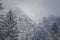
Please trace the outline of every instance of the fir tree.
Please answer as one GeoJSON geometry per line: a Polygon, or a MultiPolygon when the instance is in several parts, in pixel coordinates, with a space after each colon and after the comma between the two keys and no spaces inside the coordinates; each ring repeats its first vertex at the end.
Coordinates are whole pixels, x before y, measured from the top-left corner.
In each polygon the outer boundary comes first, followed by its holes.
{"type": "Polygon", "coordinates": [[[53,23],[52,29],[51,33],[52,37],[53,40],[57,40],[57,36],[58,30],[56,23],[53,23]]]}
{"type": "Polygon", "coordinates": [[[17,23],[15,20],[15,17],[12,11],[10,10],[6,16],[4,20],[5,21],[0,22],[1,23],[2,23],[5,28],[6,32],[5,30],[5,36],[6,40],[18,40],[18,32],[17,28],[18,30],[17,23]]]}
{"type": "MultiPolygon", "coordinates": [[[[5,32],[4,30],[5,28],[2,23],[1,23],[4,18],[4,15],[0,15],[0,40],[5,40],[4,36],[5,32]]],[[[3,9],[2,2],[4,0],[0,0],[0,11],[3,9]]]]}
{"type": "Polygon", "coordinates": [[[5,40],[5,36],[4,38],[5,32],[5,28],[3,24],[1,22],[3,21],[4,17],[4,15],[0,15],[0,40],[5,40]]]}
{"type": "Polygon", "coordinates": [[[3,8],[2,5],[2,1],[1,3],[2,0],[0,0],[0,12],[3,8]]]}

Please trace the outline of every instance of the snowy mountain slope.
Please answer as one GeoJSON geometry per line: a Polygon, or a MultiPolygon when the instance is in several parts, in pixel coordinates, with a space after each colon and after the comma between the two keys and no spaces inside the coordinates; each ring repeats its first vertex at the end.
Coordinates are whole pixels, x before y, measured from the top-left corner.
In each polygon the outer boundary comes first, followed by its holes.
{"type": "Polygon", "coordinates": [[[60,26],[60,18],[54,17],[49,16],[51,17],[45,17],[43,18],[43,22],[39,24],[38,24],[31,20],[31,18],[29,18],[21,9],[17,9],[12,13],[15,13],[17,15],[18,23],[19,31],[20,31],[19,35],[19,39],[22,40],[26,40],[24,39],[29,40],[31,40],[35,38],[37,39],[35,40],[40,40],[38,39],[44,40],[48,40],[49,38],[47,37],[51,35],[49,34],[51,30],[53,22],[55,21],[58,26],[60,26]]]}
{"type": "Polygon", "coordinates": [[[19,9],[19,10],[18,9],[15,12],[17,14],[18,17],[18,26],[19,26],[19,30],[20,30],[19,36],[20,40],[25,40],[26,39],[32,40],[32,38],[35,38],[36,37],[36,39],[39,39],[41,37],[41,40],[44,40],[45,39],[45,40],[49,40],[47,38],[49,34],[47,32],[50,31],[51,21],[52,19],[50,20],[50,19],[48,19],[48,18],[46,19],[46,18],[43,19],[44,22],[43,23],[42,25],[43,27],[41,28],[41,24],[37,24],[33,21],[22,10],[19,9]],[[46,29],[46,31],[43,30],[43,29],[46,29]],[[34,35],[36,35],[35,37],[34,35]],[[49,30],[47,31],[47,30],[49,30]],[[18,14],[17,13],[18,13],[18,14]],[[50,25],[49,25],[50,24],[50,25]],[[49,27],[48,26],[49,26],[49,27]],[[47,31],[47,32],[46,32],[47,31]],[[43,38],[44,37],[44,38],[43,38]]]}
{"type": "Polygon", "coordinates": [[[14,11],[16,15],[17,14],[17,17],[18,17],[18,27],[19,27],[20,33],[19,33],[19,37],[20,39],[23,40],[23,38],[26,39],[26,36],[29,36],[29,39],[32,39],[32,37],[34,33],[34,29],[38,25],[34,22],[25,13],[23,13],[23,11],[17,9],[16,11],[14,11]],[[24,37],[22,38],[22,37],[24,37]],[[17,13],[18,13],[18,14],[17,13]]]}

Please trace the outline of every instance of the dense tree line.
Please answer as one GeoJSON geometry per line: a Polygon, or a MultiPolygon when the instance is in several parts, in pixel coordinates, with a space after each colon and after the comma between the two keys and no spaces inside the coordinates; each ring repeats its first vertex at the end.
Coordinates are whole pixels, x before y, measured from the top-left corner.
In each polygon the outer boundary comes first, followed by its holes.
{"type": "MultiPolygon", "coordinates": [[[[32,20],[25,16],[19,15],[19,18],[18,19],[19,19],[19,25],[17,25],[18,22],[17,23],[16,17],[14,12],[13,13],[11,9],[9,11],[8,13],[6,13],[6,15],[0,15],[0,40],[60,40],[59,38],[60,38],[60,31],[58,30],[58,26],[57,23],[55,22],[56,19],[53,18],[45,18],[45,17],[43,18],[43,26],[41,27],[41,25],[40,24],[35,24],[35,23],[34,24],[32,20]],[[20,28],[20,30],[17,29],[20,28]],[[19,35],[21,35],[19,36],[19,35]],[[19,39],[19,38],[21,38],[19,39]],[[53,19],[54,19],[54,20],[53,19]],[[52,21],[53,20],[53,21],[52,21]]],[[[3,3],[0,2],[0,11],[4,9],[2,5],[3,3]]],[[[0,0],[1,2],[2,0],[0,0]]]]}

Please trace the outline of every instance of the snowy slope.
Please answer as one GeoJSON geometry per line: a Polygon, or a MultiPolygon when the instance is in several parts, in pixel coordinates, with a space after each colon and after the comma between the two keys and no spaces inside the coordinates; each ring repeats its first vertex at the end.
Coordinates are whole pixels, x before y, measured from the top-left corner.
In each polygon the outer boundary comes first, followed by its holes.
{"type": "Polygon", "coordinates": [[[37,24],[30,19],[21,9],[17,9],[13,12],[16,14],[17,14],[18,21],[19,31],[20,29],[19,38],[22,40],[26,39],[26,36],[29,36],[29,40],[30,38],[31,40],[34,33],[34,28],[35,28],[37,24]],[[23,38],[22,39],[22,37],[23,37],[23,38]]]}

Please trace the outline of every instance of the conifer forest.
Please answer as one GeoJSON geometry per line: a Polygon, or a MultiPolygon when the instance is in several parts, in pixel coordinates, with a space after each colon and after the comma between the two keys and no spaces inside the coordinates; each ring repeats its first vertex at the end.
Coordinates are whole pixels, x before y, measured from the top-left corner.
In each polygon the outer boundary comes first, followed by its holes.
{"type": "Polygon", "coordinates": [[[53,1],[55,0],[51,1],[53,0],[0,0],[0,40],[60,40],[60,4],[59,6],[60,2],[59,0],[57,0],[53,1]]]}

